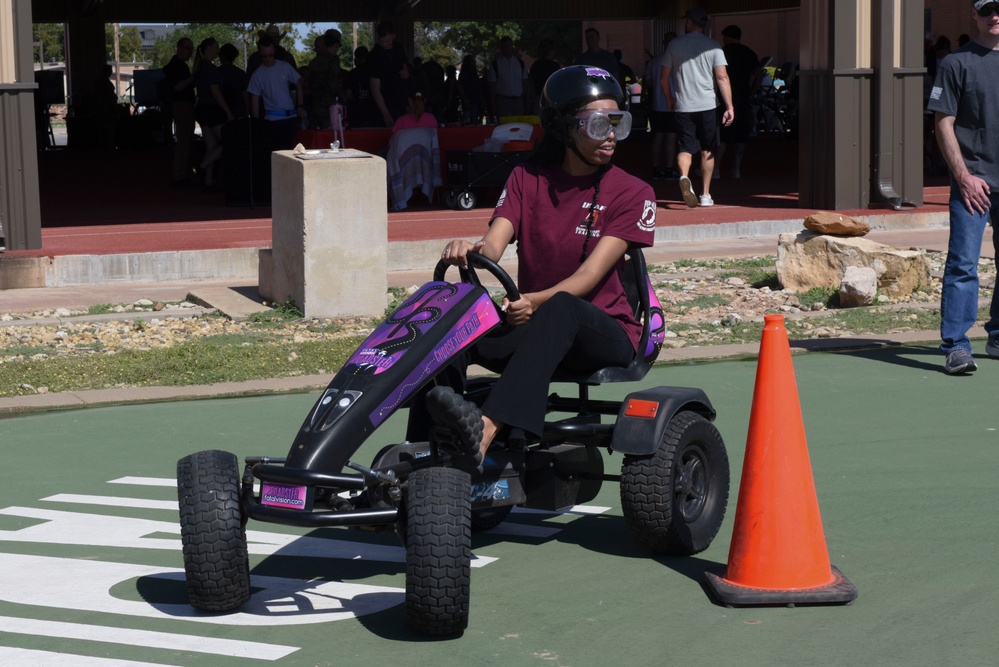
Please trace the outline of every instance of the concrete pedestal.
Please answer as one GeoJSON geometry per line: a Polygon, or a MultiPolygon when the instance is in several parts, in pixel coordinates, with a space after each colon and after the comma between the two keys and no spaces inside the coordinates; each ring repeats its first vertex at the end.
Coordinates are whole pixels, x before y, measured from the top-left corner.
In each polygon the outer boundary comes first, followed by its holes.
{"type": "Polygon", "coordinates": [[[387,189],[385,161],[378,157],[301,160],[288,150],[272,154],[272,252],[262,251],[260,259],[260,294],[278,304],[292,299],[306,317],[315,318],[364,315],[375,316],[383,314],[387,302],[387,189]]]}

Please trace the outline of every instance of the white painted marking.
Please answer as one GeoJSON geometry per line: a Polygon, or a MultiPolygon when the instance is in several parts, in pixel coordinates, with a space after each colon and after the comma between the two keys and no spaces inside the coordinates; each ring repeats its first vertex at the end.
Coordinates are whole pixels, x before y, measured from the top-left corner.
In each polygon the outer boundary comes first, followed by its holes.
{"type": "MultiPolygon", "coordinates": [[[[6,515],[45,520],[43,523],[14,530],[0,530],[0,542],[26,542],[52,544],[118,547],[181,551],[180,539],[154,538],[145,536],[158,533],[179,536],[180,529],[178,521],[162,521],[21,507],[0,508],[0,515],[6,515]]],[[[405,563],[405,551],[403,547],[251,530],[247,530],[248,552],[255,555],[294,556],[405,563]]],[[[496,561],[495,557],[473,556],[471,567],[481,567],[496,561]]]]}
{"type": "Polygon", "coordinates": [[[174,667],[163,663],[142,662],[60,653],[37,650],[5,647],[0,646],[0,664],[15,665],[30,665],[34,667],[174,667]]]}
{"type": "Polygon", "coordinates": [[[56,495],[40,499],[44,502],[58,502],[75,504],[146,509],[155,509],[177,511],[179,506],[178,501],[151,500],[147,499],[77,494],[56,494],[56,495]]]}
{"type": "Polygon", "coordinates": [[[276,645],[257,642],[242,641],[150,631],[12,617],[0,617],[0,626],[6,632],[39,636],[91,641],[203,653],[226,656],[270,660],[279,660],[298,650],[298,647],[276,645]]]}
{"type": "Polygon", "coordinates": [[[168,487],[176,487],[177,483],[177,479],[171,478],[145,477],[133,476],[126,476],[121,478],[109,481],[108,483],[115,484],[124,484],[145,486],[168,487]]]}
{"type": "Polygon", "coordinates": [[[530,514],[539,514],[556,515],[565,514],[588,515],[593,515],[605,513],[611,509],[610,507],[582,505],[576,505],[565,510],[553,511],[519,507],[514,507],[512,512],[530,514]]]}
{"type": "Polygon", "coordinates": [[[182,569],[76,559],[0,553],[0,599],[10,603],[102,613],[121,614],[142,618],[181,620],[228,626],[257,626],[300,625],[344,620],[382,611],[403,603],[403,589],[341,582],[326,582],[254,575],[251,579],[254,588],[261,588],[236,613],[212,614],[199,611],[186,603],[169,603],[152,600],[126,600],[115,597],[109,592],[121,584],[134,581],[137,588],[143,579],[174,581],[176,589],[184,591],[184,575],[182,569]]]}

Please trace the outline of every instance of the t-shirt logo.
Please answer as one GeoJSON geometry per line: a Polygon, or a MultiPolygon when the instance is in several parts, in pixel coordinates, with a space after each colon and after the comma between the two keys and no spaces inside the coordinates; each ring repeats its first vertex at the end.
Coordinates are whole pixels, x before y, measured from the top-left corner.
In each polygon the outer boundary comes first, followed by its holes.
{"type": "Polygon", "coordinates": [[[507,190],[508,189],[504,188],[501,193],[496,204],[496,207],[502,206],[504,202],[507,195],[507,190]]]}
{"type": "Polygon", "coordinates": [[[652,201],[646,200],[644,205],[644,209],[641,218],[637,223],[639,228],[644,231],[654,231],[656,226],[655,218],[656,216],[656,202],[652,201]]]}

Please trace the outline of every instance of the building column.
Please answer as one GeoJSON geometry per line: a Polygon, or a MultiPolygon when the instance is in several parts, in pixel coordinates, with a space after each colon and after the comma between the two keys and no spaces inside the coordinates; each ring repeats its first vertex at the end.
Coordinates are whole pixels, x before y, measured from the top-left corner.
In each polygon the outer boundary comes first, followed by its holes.
{"type": "Polygon", "coordinates": [[[7,250],[41,249],[41,231],[37,152],[35,129],[35,96],[37,85],[34,80],[31,15],[31,0],[14,0],[0,3],[0,235],[7,250]]]}
{"type": "Polygon", "coordinates": [[[864,208],[869,203],[870,187],[871,91],[873,75],[870,50],[871,22],[863,10],[866,0],[803,0],[801,7],[801,44],[799,106],[799,202],[805,208],[841,209],[864,208]]]}
{"type": "Polygon", "coordinates": [[[898,208],[922,204],[922,3],[893,0],[803,0],[801,6],[801,79],[799,107],[799,201],[804,208],[853,209],[872,206],[898,208]]]}

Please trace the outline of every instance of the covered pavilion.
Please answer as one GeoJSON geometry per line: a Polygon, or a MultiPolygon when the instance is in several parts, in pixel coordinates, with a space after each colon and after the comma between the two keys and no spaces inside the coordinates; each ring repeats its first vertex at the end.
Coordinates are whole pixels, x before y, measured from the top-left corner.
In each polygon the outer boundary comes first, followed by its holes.
{"type": "Polygon", "coordinates": [[[798,161],[799,205],[812,208],[853,209],[882,206],[896,209],[923,204],[923,114],[922,110],[923,4],[890,0],[624,0],[612,2],[589,0],[555,0],[545,3],[523,0],[472,4],[458,0],[287,0],[281,4],[259,0],[219,0],[211,3],[177,0],[12,0],[0,6],[0,227],[9,251],[41,248],[38,163],[34,127],[34,84],[31,30],[32,22],[62,22],[66,24],[69,95],[92,79],[103,60],[104,24],[114,22],[151,22],[320,21],[327,20],[369,22],[392,18],[401,36],[412,39],[412,22],[435,20],[633,20],[643,22],[646,45],[653,48],[668,30],[683,32],[682,14],[691,6],[702,5],[716,20],[726,14],[800,7],[800,134],[798,161]]]}

